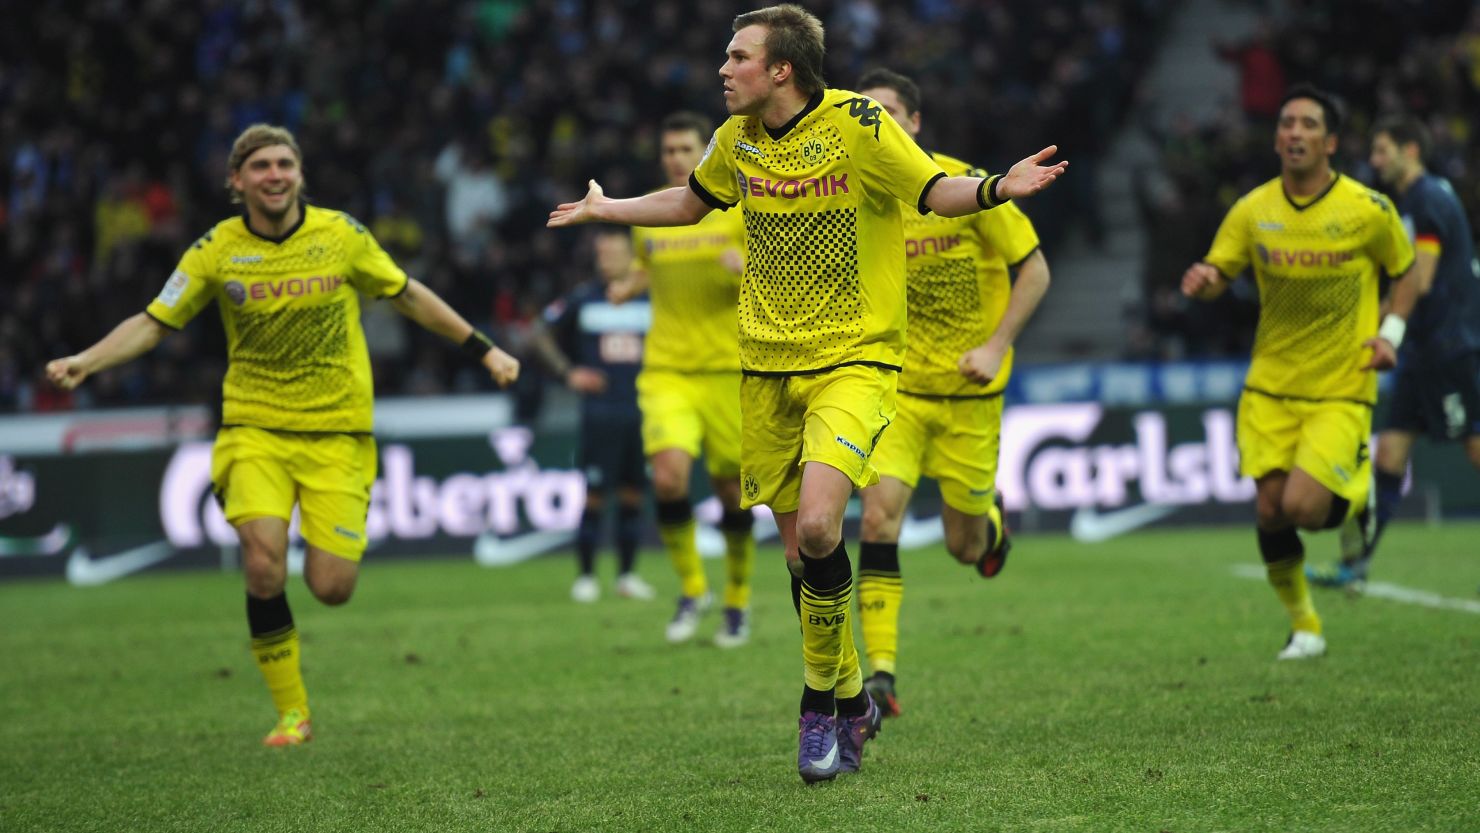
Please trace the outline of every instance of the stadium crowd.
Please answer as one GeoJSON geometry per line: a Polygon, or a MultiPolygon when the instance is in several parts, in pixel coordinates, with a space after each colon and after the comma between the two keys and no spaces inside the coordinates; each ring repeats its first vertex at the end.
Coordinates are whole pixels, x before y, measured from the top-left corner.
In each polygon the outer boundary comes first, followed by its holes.
{"type": "MultiPolygon", "coordinates": [[[[27,4],[0,35],[6,60],[0,74],[0,224],[6,304],[0,307],[0,412],[218,400],[224,353],[220,326],[196,323],[142,360],[104,374],[81,392],[61,393],[40,382],[43,360],[80,349],[150,302],[190,241],[232,210],[222,184],[230,141],[245,125],[263,121],[285,125],[301,137],[309,198],[363,219],[399,263],[516,350],[535,310],[585,275],[588,243],[544,228],[548,206],[582,193],[587,177],[599,177],[611,193],[630,194],[658,185],[655,126],[664,114],[682,108],[723,116],[717,73],[735,8],[676,0],[392,0],[374,4],[264,0],[249,3],[85,2],[27,4]]],[[[953,0],[839,0],[808,4],[829,26],[828,81],[845,87],[866,68],[883,64],[913,73],[927,90],[926,107],[952,116],[933,120],[925,144],[1001,169],[1022,154],[1055,140],[1077,167],[1071,185],[1035,201],[1030,211],[1050,244],[1074,217],[1096,235],[1093,165],[1149,54],[1161,0],[1004,0],[989,5],[953,0]]],[[[476,390],[488,382],[458,354],[374,306],[366,329],[381,395],[476,390]]]]}
{"type": "Polygon", "coordinates": [[[1209,45],[1239,72],[1239,98],[1216,117],[1201,123],[1186,115],[1142,111],[1161,153],[1157,167],[1137,172],[1138,200],[1147,241],[1144,280],[1144,323],[1131,347],[1138,359],[1248,355],[1258,314],[1258,295],[1252,281],[1240,281],[1216,303],[1188,303],[1178,288],[1185,265],[1200,259],[1229,206],[1240,196],[1277,173],[1279,164],[1272,150],[1274,126],[1283,92],[1290,83],[1310,82],[1341,95],[1349,111],[1335,166],[1371,186],[1380,187],[1368,160],[1370,127],[1382,116],[1406,111],[1423,119],[1432,136],[1428,169],[1452,181],[1469,213],[1472,227],[1480,227],[1480,28],[1480,5],[1469,0],[1434,0],[1422,3],[1330,3],[1293,1],[1256,4],[1269,12],[1246,40],[1209,45]]]}

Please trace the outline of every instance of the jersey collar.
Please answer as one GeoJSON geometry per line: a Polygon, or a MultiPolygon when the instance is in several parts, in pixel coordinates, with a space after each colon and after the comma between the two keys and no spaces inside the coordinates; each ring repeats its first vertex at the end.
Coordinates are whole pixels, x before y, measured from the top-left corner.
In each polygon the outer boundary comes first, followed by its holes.
{"type": "Polygon", "coordinates": [[[804,107],[786,123],[775,129],[762,125],[772,141],[779,141],[787,135],[805,117],[821,105],[824,95],[824,91],[819,91],[810,97],[804,107]]]}
{"type": "Polygon", "coordinates": [[[1330,193],[1343,176],[1338,172],[1333,172],[1334,174],[1327,186],[1308,202],[1302,204],[1295,201],[1286,189],[1282,178],[1281,185],[1281,191],[1287,201],[1295,211],[1301,212],[1313,206],[1330,193]]]}
{"type": "Polygon", "coordinates": [[[249,233],[258,238],[276,244],[281,244],[286,241],[303,226],[307,216],[308,205],[300,199],[299,203],[300,217],[296,223],[280,236],[275,237],[259,233],[251,226],[248,212],[244,205],[241,212],[244,226],[249,233]]]}

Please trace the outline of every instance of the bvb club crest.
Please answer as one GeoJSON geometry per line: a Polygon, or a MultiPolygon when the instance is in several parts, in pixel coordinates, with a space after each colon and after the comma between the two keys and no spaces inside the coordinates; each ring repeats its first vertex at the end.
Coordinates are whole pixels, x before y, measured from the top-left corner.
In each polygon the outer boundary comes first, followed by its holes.
{"type": "Polygon", "coordinates": [[[813,138],[804,143],[801,150],[804,161],[810,165],[815,165],[819,164],[823,161],[825,153],[825,146],[819,139],[813,138]]]}
{"type": "Polygon", "coordinates": [[[242,305],[246,298],[246,291],[244,285],[237,281],[228,281],[223,288],[224,292],[231,301],[238,306],[242,305]]]}
{"type": "Polygon", "coordinates": [[[756,478],[753,474],[744,474],[742,487],[747,499],[753,500],[759,495],[759,484],[756,478]]]}

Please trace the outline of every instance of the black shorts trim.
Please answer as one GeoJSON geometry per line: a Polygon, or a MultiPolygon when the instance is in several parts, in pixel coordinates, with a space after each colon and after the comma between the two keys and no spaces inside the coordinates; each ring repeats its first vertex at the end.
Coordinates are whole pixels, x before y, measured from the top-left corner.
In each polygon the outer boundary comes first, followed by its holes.
{"type": "Polygon", "coordinates": [[[1245,385],[1242,390],[1275,399],[1316,403],[1327,402],[1344,402],[1361,405],[1370,409],[1375,407],[1375,403],[1363,400],[1344,397],[1307,397],[1269,392],[1255,387],[1245,385]]]}
{"type": "Polygon", "coordinates": [[[900,373],[901,367],[885,363],[866,360],[858,360],[841,363],[821,368],[796,371],[763,371],[746,369],[742,370],[743,376],[767,378],[778,378],[798,376],[812,376],[851,366],[866,366],[900,373]]]}
{"type": "Polygon", "coordinates": [[[373,432],[369,431],[312,431],[275,428],[242,423],[223,423],[218,427],[222,429],[233,428],[251,428],[276,434],[297,435],[318,437],[338,435],[360,437],[373,437],[373,432]]]}
{"type": "Polygon", "coordinates": [[[899,389],[897,394],[921,399],[941,401],[942,400],[983,400],[1001,398],[1005,392],[1000,390],[992,393],[976,394],[955,394],[951,395],[923,393],[899,389]]]}
{"type": "Polygon", "coordinates": [[[163,320],[151,313],[146,309],[143,314],[162,326],[174,332],[178,332],[184,329],[163,320]]]}

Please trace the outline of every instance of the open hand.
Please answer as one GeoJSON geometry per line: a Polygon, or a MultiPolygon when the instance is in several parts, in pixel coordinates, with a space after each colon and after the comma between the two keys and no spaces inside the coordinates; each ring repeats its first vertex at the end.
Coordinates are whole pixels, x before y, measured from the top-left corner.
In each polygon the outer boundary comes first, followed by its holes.
{"type": "Polygon", "coordinates": [[[1004,200],[1014,199],[1032,196],[1050,185],[1065,172],[1069,163],[1064,161],[1049,165],[1043,164],[1058,151],[1057,145],[1051,145],[1013,165],[1008,172],[996,185],[997,196],[1004,200]]]}
{"type": "Polygon", "coordinates": [[[606,200],[603,190],[597,181],[591,179],[587,195],[579,202],[559,204],[550,214],[547,223],[547,227],[561,227],[582,224],[596,220],[593,210],[596,205],[606,200]]]}

